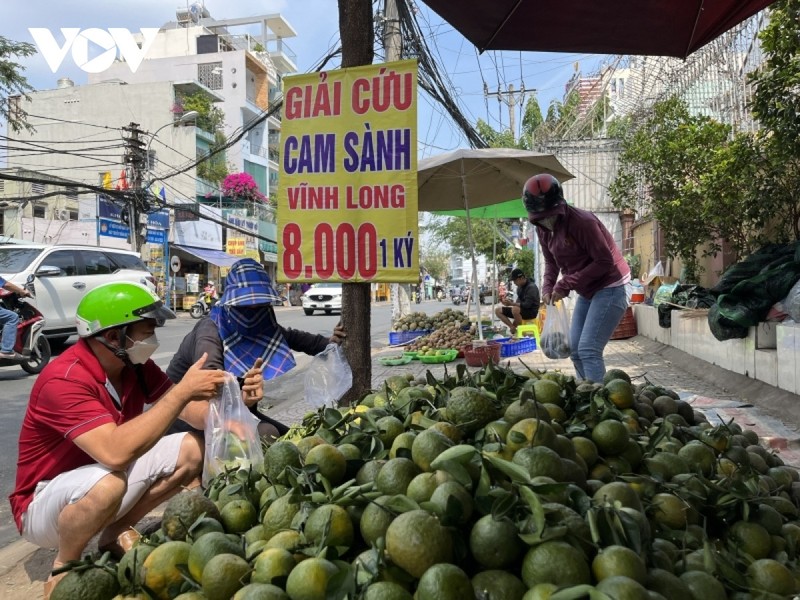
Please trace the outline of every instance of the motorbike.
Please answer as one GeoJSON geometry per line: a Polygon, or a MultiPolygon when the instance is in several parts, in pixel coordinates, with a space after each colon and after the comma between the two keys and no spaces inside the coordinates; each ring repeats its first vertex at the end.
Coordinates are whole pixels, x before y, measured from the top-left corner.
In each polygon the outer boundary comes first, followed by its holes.
{"type": "Polygon", "coordinates": [[[211,297],[207,294],[201,294],[198,298],[197,302],[194,303],[190,309],[190,316],[193,318],[198,319],[207,315],[218,300],[211,297]]]}
{"type": "MultiPolygon", "coordinates": [[[[32,303],[24,301],[17,293],[0,288],[0,306],[16,313],[20,318],[17,328],[17,336],[14,347],[14,351],[23,356],[23,360],[0,359],[0,366],[11,366],[18,365],[29,374],[37,374],[41,372],[51,359],[51,348],[48,340],[43,334],[45,323],[43,315],[32,303]]],[[[31,293],[33,298],[34,290],[33,286],[34,276],[30,275],[24,287],[31,293]]]]}
{"type": "Polygon", "coordinates": [[[451,299],[454,305],[460,305],[462,301],[462,297],[461,293],[453,293],[451,299]]]}

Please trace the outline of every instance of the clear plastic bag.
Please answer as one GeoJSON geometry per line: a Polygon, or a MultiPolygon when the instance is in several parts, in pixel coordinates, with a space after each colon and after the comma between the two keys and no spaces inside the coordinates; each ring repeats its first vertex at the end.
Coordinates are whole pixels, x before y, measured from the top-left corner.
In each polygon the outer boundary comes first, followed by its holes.
{"type": "Polygon", "coordinates": [[[569,339],[570,319],[563,300],[556,303],[548,305],[546,311],[546,317],[543,330],[540,335],[541,349],[546,357],[554,360],[568,358],[571,353],[569,339]]]}
{"type": "Polygon", "coordinates": [[[209,402],[209,411],[205,428],[205,452],[202,482],[205,487],[215,477],[226,470],[250,470],[263,472],[264,458],[258,430],[258,420],[244,404],[236,377],[226,372],[226,380],[220,395],[209,402]]]}
{"type": "Polygon", "coordinates": [[[352,386],[352,372],[343,350],[339,344],[330,343],[324,351],[314,357],[308,367],[304,380],[304,390],[305,398],[314,408],[329,407],[336,407],[338,401],[352,386]]]}

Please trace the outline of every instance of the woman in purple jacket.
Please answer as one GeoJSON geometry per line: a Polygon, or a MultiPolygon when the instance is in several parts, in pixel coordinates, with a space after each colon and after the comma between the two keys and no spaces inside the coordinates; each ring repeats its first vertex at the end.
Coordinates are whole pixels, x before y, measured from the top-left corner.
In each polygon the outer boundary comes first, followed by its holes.
{"type": "Polygon", "coordinates": [[[546,304],[553,304],[574,290],[577,294],[570,330],[571,359],[580,378],[601,383],[606,371],[602,352],[628,307],[625,285],[630,281],[630,270],[609,231],[593,213],[567,205],[560,182],[550,174],[541,174],[530,178],[523,187],[523,200],[530,222],[536,226],[546,265],[542,288],[542,301],[546,304]]]}

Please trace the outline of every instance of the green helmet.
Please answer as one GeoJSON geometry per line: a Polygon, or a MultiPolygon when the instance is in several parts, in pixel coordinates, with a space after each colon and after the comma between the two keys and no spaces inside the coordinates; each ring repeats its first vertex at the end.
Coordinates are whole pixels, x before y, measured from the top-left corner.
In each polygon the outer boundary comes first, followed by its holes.
{"type": "Polygon", "coordinates": [[[162,301],[144,285],[128,282],[114,282],[101,285],[87,293],[78,305],[76,318],[78,336],[89,337],[110,328],[125,326],[148,318],[155,319],[160,327],[165,320],[175,318],[175,314],[163,305],[162,301]]]}

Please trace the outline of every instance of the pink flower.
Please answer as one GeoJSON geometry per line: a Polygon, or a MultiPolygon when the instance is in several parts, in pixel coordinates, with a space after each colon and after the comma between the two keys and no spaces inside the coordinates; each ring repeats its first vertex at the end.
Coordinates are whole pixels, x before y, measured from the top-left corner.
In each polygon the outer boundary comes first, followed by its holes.
{"type": "Polygon", "coordinates": [[[225,196],[238,199],[255,201],[268,202],[268,198],[259,191],[257,184],[251,175],[247,173],[242,172],[240,173],[234,173],[226,176],[222,183],[222,191],[225,196]]]}

